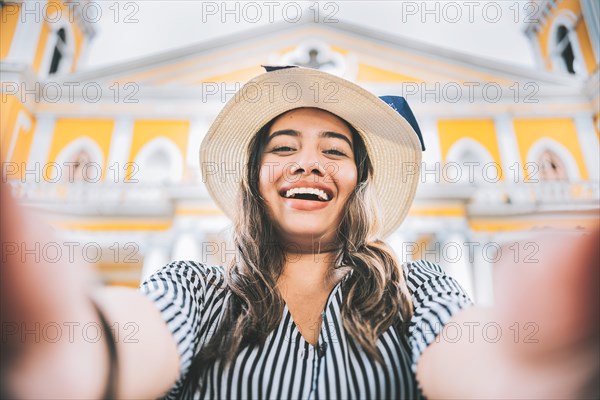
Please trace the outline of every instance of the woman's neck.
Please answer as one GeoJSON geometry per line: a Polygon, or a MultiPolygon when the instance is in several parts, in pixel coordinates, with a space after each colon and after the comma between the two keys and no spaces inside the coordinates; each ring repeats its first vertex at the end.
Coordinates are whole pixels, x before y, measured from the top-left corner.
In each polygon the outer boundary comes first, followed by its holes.
{"type": "Polygon", "coordinates": [[[343,273],[334,269],[335,260],[337,253],[336,249],[327,252],[315,253],[286,252],[286,261],[279,279],[280,283],[298,290],[305,292],[328,290],[338,282],[343,277],[343,273]]]}

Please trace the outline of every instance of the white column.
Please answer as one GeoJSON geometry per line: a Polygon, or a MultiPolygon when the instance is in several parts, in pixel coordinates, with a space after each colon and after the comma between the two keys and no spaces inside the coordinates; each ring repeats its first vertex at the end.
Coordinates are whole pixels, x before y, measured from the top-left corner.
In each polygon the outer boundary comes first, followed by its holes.
{"type": "Polygon", "coordinates": [[[491,240],[489,235],[478,235],[473,239],[474,255],[474,260],[473,273],[474,281],[475,301],[478,305],[485,306],[490,306],[494,304],[493,281],[493,266],[490,260],[494,258],[492,246],[485,247],[491,240]],[[485,250],[490,250],[488,255],[485,250]]]}
{"type": "Polygon", "coordinates": [[[56,120],[54,115],[49,115],[41,114],[37,119],[36,126],[31,145],[28,161],[28,165],[34,165],[34,163],[44,164],[47,160],[53,135],[56,120]]]}
{"type": "Polygon", "coordinates": [[[164,266],[169,262],[168,254],[166,249],[160,246],[151,246],[148,252],[145,256],[141,276],[141,281],[145,280],[155,272],[164,266]]]}
{"type": "Polygon", "coordinates": [[[597,181],[600,179],[599,172],[600,167],[599,162],[600,143],[599,143],[597,134],[596,134],[592,118],[590,115],[581,115],[574,118],[577,134],[582,151],[586,167],[589,175],[589,179],[593,181],[597,181]]]}
{"type": "MultiPolygon", "coordinates": [[[[502,168],[505,184],[516,183],[514,180],[515,175],[514,168],[522,168],[521,163],[518,145],[512,122],[512,118],[506,114],[502,114],[495,118],[496,135],[498,139],[502,164],[502,168]]],[[[521,176],[519,169],[517,176],[521,176]]]]}
{"type": "Polygon", "coordinates": [[[546,68],[541,49],[536,35],[532,31],[528,30],[525,33],[533,50],[536,62],[536,66],[540,69],[545,70],[546,68]]]}
{"type": "Polygon", "coordinates": [[[397,245],[399,245],[399,256],[401,262],[408,262],[417,260],[422,258],[422,249],[417,247],[417,241],[418,233],[411,231],[406,231],[399,232],[399,236],[397,240],[397,245]]]}
{"type": "Polygon", "coordinates": [[[208,129],[207,121],[204,118],[200,117],[191,121],[190,126],[185,164],[185,168],[189,171],[188,180],[192,183],[200,183],[200,168],[199,151],[201,143],[208,129]]]}
{"type": "Polygon", "coordinates": [[[398,262],[403,263],[409,261],[404,253],[404,251],[405,235],[404,235],[397,231],[384,240],[393,250],[396,255],[398,262]]]}
{"type": "MultiPolygon", "coordinates": [[[[424,142],[426,149],[423,153],[423,164],[422,168],[427,168],[428,171],[433,171],[435,166],[438,165],[437,171],[441,170],[441,165],[442,159],[440,141],[437,125],[437,119],[430,117],[424,117],[419,123],[423,137],[424,142]]],[[[429,174],[424,174],[422,171],[421,176],[425,178],[426,182],[431,182],[435,181],[436,174],[433,173],[429,174]]]]}
{"type": "Polygon", "coordinates": [[[461,285],[473,300],[474,294],[472,268],[469,258],[469,250],[466,246],[467,239],[463,233],[459,232],[451,232],[442,243],[442,255],[443,265],[448,274],[457,280],[460,285],[461,285]]]}
{"type": "Polygon", "coordinates": [[[118,118],[115,124],[109,150],[106,168],[107,171],[114,171],[111,173],[107,173],[105,180],[117,181],[113,183],[119,183],[124,181],[126,172],[124,168],[129,159],[132,137],[134,120],[130,117],[125,117],[123,116],[118,118]]]}
{"type": "Polygon", "coordinates": [[[173,248],[172,257],[173,260],[200,260],[200,252],[198,248],[197,237],[189,232],[187,232],[180,235],[176,240],[175,244],[173,248]]]}
{"type": "Polygon", "coordinates": [[[195,168],[199,168],[199,151],[201,142],[205,135],[208,129],[208,125],[204,118],[196,118],[190,122],[190,126],[186,159],[186,165],[195,168]]]}
{"type": "Polygon", "coordinates": [[[33,63],[38,45],[40,44],[40,36],[42,25],[45,23],[42,14],[41,9],[45,3],[42,2],[21,2],[19,19],[6,61],[17,63],[23,63],[29,65],[33,63]],[[28,14],[25,10],[25,7],[29,12],[28,14]]]}

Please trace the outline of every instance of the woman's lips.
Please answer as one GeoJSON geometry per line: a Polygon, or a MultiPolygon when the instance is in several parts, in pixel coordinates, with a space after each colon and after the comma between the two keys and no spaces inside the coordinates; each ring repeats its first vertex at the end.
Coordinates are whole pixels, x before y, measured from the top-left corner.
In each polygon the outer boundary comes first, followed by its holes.
{"type": "Polygon", "coordinates": [[[331,201],[322,201],[306,200],[293,198],[289,198],[281,197],[281,198],[286,206],[293,209],[305,211],[313,211],[322,209],[328,206],[331,201]]]}

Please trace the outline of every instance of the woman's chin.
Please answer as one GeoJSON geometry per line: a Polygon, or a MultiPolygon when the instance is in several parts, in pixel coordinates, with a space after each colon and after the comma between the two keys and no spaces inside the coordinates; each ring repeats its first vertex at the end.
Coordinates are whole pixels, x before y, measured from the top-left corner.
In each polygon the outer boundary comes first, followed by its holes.
{"type": "Polygon", "coordinates": [[[280,227],[279,231],[282,239],[292,251],[293,248],[299,248],[314,247],[314,245],[320,243],[323,245],[335,239],[335,230],[330,228],[324,227],[320,225],[311,226],[303,223],[301,226],[291,227],[280,227]]]}

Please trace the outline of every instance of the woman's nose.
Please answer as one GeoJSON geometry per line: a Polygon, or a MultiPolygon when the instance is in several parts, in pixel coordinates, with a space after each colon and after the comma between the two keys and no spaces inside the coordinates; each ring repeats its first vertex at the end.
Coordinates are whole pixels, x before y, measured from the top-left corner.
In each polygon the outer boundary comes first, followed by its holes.
{"type": "Polygon", "coordinates": [[[317,152],[312,152],[307,151],[300,153],[298,158],[290,163],[288,167],[289,174],[294,176],[303,175],[310,175],[314,174],[321,177],[325,175],[325,169],[319,157],[317,152]]]}
{"type": "Polygon", "coordinates": [[[314,174],[320,176],[324,176],[324,170],[318,162],[315,162],[308,166],[303,163],[293,163],[290,167],[290,175],[307,175],[314,174]]]}

